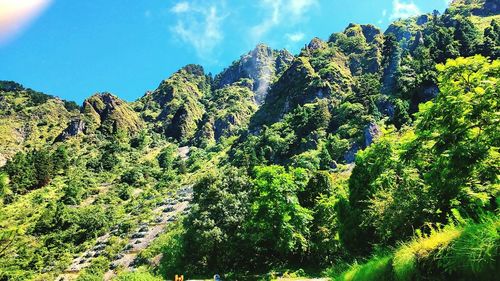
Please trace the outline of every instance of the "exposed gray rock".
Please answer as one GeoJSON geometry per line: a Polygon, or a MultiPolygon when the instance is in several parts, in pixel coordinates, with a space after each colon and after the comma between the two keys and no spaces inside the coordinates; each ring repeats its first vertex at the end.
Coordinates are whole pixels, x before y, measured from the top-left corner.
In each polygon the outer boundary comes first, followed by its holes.
{"type": "Polygon", "coordinates": [[[7,159],[4,155],[0,154],[0,167],[2,167],[6,164],[7,160],[7,159]]]}
{"type": "Polygon", "coordinates": [[[358,151],[359,151],[359,147],[357,143],[354,143],[351,147],[344,155],[344,161],[349,164],[349,163],[353,163],[355,161],[355,157],[358,151]]]}
{"type": "Polygon", "coordinates": [[[374,139],[380,136],[381,135],[381,131],[378,125],[377,124],[372,122],[364,129],[364,147],[368,147],[369,146],[373,143],[374,139]]]}
{"type": "Polygon", "coordinates": [[[415,38],[410,48],[410,51],[413,52],[420,46],[423,46],[425,42],[424,39],[423,35],[421,31],[418,31],[415,36],[415,38]]]}
{"type": "Polygon", "coordinates": [[[324,48],[326,44],[326,43],[319,38],[318,37],[314,37],[307,46],[307,47],[309,51],[313,51],[324,48]]]}
{"type": "Polygon", "coordinates": [[[183,160],[187,160],[189,157],[190,147],[188,146],[182,146],[184,147],[179,147],[178,150],[179,157],[183,160]]]}
{"type": "Polygon", "coordinates": [[[276,75],[280,74],[286,70],[292,62],[294,57],[287,50],[275,51],[266,45],[260,43],[256,48],[247,54],[242,56],[239,60],[235,62],[228,68],[223,71],[215,77],[216,88],[221,88],[239,81],[244,78],[248,78],[253,80],[253,90],[255,94],[255,102],[260,105],[264,102],[267,93],[276,75]]]}
{"type": "Polygon", "coordinates": [[[71,120],[67,128],[56,138],[56,142],[63,141],[82,133],[84,133],[85,129],[86,129],[86,125],[84,121],[80,119],[71,120]]]}

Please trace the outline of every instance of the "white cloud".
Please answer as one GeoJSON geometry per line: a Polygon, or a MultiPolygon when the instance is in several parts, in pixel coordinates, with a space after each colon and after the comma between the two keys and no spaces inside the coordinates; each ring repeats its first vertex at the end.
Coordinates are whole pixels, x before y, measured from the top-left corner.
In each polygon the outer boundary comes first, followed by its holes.
{"type": "Polygon", "coordinates": [[[288,24],[295,22],[300,21],[306,12],[312,7],[317,4],[317,0],[260,0],[260,6],[269,14],[260,23],[252,27],[251,30],[252,37],[257,41],[261,39],[261,37],[267,33],[273,28],[281,24],[283,20],[286,20],[288,24]]]}
{"type": "Polygon", "coordinates": [[[254,38],[258,40],[274,26],[279,25],[281,18],[281,10],[282,0],[261,0],[261,5],[270,11],[270,15],[257,25],[251,28],[251,33],[254,38]]]}
{"type": "Polygon", "coordinates": [[[301,32],[297,32],[295,33],[289,33],[285,34],[285,36],[289,41],[294,42],[298,42],[304,39],[305,35],[305,34],[301,32]]]}
{"type": "Polygon", "coordinates": [[[382,12],[382,17],[376,22],[380,25],[382,25],[385,20],[386,20],[387,16],[387,9],[384,9],[382,12]]]}
{"type": "Polygon", "coordinates": [[[170,11],[174,13],[181,13],[188,12],[190,10],[190,6],[189,2],[180,2],[178,3],[172,7],[170,11]]]}
{"type": "Polygon", "coordinates": [[[413,16],[415,16],[421,14],[421,12],[417,5],[412,1],[408,2],[400,2],[400,0],[393,0],[393,10],[391,15],[390,16],[391,19],[395,19],[406,18],[413,16]]]}
{"type": "MultiPolygon", "coordinates": [[[[224,36],[222,29],[222,23],[225,17],[219,14],[218,8],[215,4],[207,6],[188,4],[187,9],[183,8],[179,10],[180,9],[171,9],[171,12],[177,14],[178,18],[176,25],[170,28],[175,37],[181,41],[192,46],[195,50],[198,56],[204,59],[211,60],[210,57],[215,47],[223,40],[224,36]]],[[[174,8],[179,5],[178,3],[174,8]]]]}
{"type": "Polygon", "coordinates": [[[286,6],[289,11],[293,14],[297,16],[301,16],[305,11],[317,3],[316,0],[290,0],[289,2],[286,6]]]}

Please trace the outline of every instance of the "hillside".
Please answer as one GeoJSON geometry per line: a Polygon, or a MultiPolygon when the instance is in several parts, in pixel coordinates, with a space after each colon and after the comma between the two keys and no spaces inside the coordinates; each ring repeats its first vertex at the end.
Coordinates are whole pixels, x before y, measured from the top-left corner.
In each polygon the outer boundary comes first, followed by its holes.
{"type": "Polygon", "coordinates": [[[273,280],[279,277],[295,279],[322,277],[334,280],[495,280],[499,267],[500,139],[500,90],[500,9],[496,0],[454,0],[442,15],[437,12],[395,21],[384,31],[373,25],[350,23],[345,29],[326,38],[314,38],[295,55],[260,44],[213,77],[201,65],[186,65],[136,100],[128,103],[112,93],[95,93],[80,105],[32,90],[12,81],[0,81],[0,280],[167,280],[180,272],[190,279],[206,279],[218,273],[226,280],[273,280]]]}

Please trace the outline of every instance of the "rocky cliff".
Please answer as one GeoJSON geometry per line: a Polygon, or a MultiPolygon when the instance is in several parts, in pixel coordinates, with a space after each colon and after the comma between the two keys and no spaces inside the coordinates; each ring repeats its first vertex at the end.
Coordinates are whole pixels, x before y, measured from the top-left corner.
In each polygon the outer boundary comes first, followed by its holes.
{"type": "Polygon", "coordinates": [[[286,70],[293,60],[293,55],[286,50],[273,50],[265,44],[258,44],[255,49],[244,55],[240,59],[236,61],[229,67],[216,76],[214,86],[219,89],[232,84],[246,78],[252,80],[252,89],[255,94],[255,102],[259,105],[263,104],[270,87],[277,78],[286,70]]]}

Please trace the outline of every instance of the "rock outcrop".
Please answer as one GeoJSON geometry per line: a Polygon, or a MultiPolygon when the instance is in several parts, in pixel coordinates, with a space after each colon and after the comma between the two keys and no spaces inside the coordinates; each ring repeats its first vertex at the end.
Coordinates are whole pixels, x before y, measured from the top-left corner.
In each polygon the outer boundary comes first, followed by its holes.
{"type": "Polygon", "coordinates": [[[373,123],[368,124],[364,130],[364,147],[367,147],[371,145],[375,139],[381,135],[381,131],[378,125],[377,124],[372,122],[373,123]]]}
{"type": "Polygon", "coordinates": [[[56,138],[56,142],[63,141],[64,141],[72,137],[74,137],[85,132],[86,126],[85,122],[81,119],[77,118],[79,119],[71,120],[67,128],[56,138]]]}
{"type": "Polygon", "coordinates": [[[70,120],[78,116],[79,110],[69,110],[65,107],[67,102],[58,98],[35,91],[24,87],[20,84],[10,81],[0,81],[0,162],[4,162],[9,159],[18,152],[27,149],[35,149],[51,145],[66,127],[70,120]]]}
{"type": "Polygon", "coordinates": [[[84,118],[87,129],[91,132],[98,130],[110,134],[120,132],[124,132],[130,135],[135,134],[143,128],[143,123],[138,116],[126,102],[109,93],[105,92],[96,94],[85,100],[83,104],[83,110],[84,118]]]}
{"type": "Polygon", "coordinates": [[[258,44],[255,49],[244,55],[230,66],[215,77],[215,87],[219,89],[227,85],[230,85],[245,78],[253,80],[253,90],[255,94],[255,101],[259,106],[263,103],[270,87],[274,80],[282,73],[286,70],[293,60],[293,56],[288,51],[284,50],[279,51],[273,50],[265,44],[258,44]]]}
{"type": "Polygon", "coordinates": [[[342,33],[335,33],[330,36],[329,42],[335,44],[349,60],[349,66],[350,70],[353,75],[360,75],[366,73],[376,73],[380,70],[381,64],[381,53],[383,42],[383,34],[379,29],[372,25],[363,25],[351,23],[342,33]]]}
{"type": "Polygon", "coordinates": [[[236,135],[240,130],[246,128],[251,117],[257,109],[257,106],[254,102],[254,95],[249,81],[242,80],[242,83],[235,83],[229,86],[216,90],[208,102],[207,111],[200,126],[200,129],[197,135],[197,142],[202,145],[208,142],[218,141],[221,137],[228,137],[236,135]]]}
{"type": "Polygon", "coordinates": [[[134,108],[140,112],[142,118],[152,125],[155,131],[163,133],[168,137],[184,142],[192,138],[196,133],[199,123],[206,111],[203,101],[210,94],[210,78],[204,72],[203,68],[198,65],[187,65],[162,82],[156,90],[147,93],[134,104],[134,108]]]}

